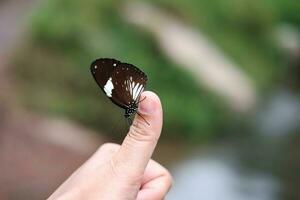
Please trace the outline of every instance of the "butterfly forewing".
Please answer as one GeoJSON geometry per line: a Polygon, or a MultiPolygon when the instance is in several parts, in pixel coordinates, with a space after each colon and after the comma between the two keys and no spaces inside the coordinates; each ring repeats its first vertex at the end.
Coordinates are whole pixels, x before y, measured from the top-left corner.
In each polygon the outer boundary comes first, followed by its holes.
{"type": "Polygon", "coordinates": [[[91,66],[91,70],[94,77],[96,81],[101,88],[108,97],[116,104],[121,107],[125,109],[129,107],[129,105],[137,103],[139,99],[141,93],[144,89],[147,81],[147,76],[140,70],[136,67],[130,64],[125,63],[121,63],[121,62],[114,59],[103,58],[105,59],[99,59],[93,62],[91,66]]]}

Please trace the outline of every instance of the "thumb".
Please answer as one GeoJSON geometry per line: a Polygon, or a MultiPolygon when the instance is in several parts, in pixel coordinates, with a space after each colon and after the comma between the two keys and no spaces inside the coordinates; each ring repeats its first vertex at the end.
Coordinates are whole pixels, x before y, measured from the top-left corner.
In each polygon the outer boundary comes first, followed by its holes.
{"type": "Polygon", "coordinates": [[[160,135],[162,127],[162,109],[160,101],[157,95],[152,92],[147,91],[143,92],[140,99],[145,99],[139,104],[138,112],[141,116],[140,117],[137,113],[134,120],[127,135],[124,140],[115,158],[116,164],[125,168],[126,173],[134,175],[142,175],[152,155],[160,135]]]}

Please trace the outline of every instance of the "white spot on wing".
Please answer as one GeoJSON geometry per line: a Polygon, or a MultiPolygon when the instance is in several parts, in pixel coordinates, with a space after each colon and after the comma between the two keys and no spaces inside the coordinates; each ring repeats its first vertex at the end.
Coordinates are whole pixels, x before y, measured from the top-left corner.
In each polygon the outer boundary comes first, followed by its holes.
{"type": "Polygon", "coordinates": [[[131,85],[129,80],[126,80],[126,84],[127,88],[126,86],[127,90],[130,92],[130,96],[132,91],[131,90],[131,85]]]}
{"type": "Polygon", "coordinates": [[[116,66],[118,65],[115,63],[113,63],[114,68],[116,66]]]}
{"type": "Polygon", "coordinates": [[[138,98],[140,94],[143,90],[144,88],[143,84],[137,83],[133,81],[133,77],[131,75],[125,82],[125,88],[127,92],[128,90],[131,96],[134,101],[138,98]]]}
{"type": "Polygon", "coordinates": [[[133,89],[132,96],[133,100],[136,100],[139,96],[142,91],[143,91],[144,87],[142,84],[138,83],[137,83],[133,89]]]}
{"type": "Polygon", "coordinates": [[[137,98],[143,90],[144,88],[142,84],[141,84],[138,89],[136,95],[134,99],[136,100],[137,98]]]}
{"type": "Polygon", "coordinates": [[[133,92],[132,96],[134,100],[135,100],[137,96],[137,92],[139,87],[139,83],[138,83],[134,86],[133,91],[133,92]]]}
{"type": "Polygon", "coordinates": [[[104,90],[106,94],[108,97],[112,97],[112,91],[114,88],[114,86],[112,82],[112,78],[110,77],[106,83],[104,87],[104,90]]]}
{"type": "Polygon", "coordinates": [[[94,68],[97,69],[97,65],[95,65],[94,68]]]}

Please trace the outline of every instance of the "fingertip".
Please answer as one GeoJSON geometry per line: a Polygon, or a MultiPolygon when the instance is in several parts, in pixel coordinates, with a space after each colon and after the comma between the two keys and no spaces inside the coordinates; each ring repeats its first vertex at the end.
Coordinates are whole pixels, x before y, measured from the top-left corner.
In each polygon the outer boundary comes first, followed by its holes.
{"type": "Polygon", "coordinates": [[[148,91],[144,91],[141,95],[141,97],[142,101],[140,102],[138,112],[143,115],[151,115],[157,112],[161,111],[161,103],[159,98],[154,92],[148,91]]]}
{"type": "Polygon", "coordinates": [[[162,127],[163,119],[162,115],[163,115],[161,102],[159,98],[154,92],[148,91],[144,91],[141,95],[141,101],[139,105],[138,112],[138,113],[135,117],[132,125],[139,128],[144,129],[144,132],[152,133],[148,130],[150,130],[154,131],[155,135],[153,135],[153,138],[158,138],[162,127]]]}

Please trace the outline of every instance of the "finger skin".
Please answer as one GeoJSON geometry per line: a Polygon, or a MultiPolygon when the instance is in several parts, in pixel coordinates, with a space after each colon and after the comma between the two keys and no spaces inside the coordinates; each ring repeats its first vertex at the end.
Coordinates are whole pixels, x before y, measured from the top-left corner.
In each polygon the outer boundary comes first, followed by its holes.
{"type": "Polygon", "coordinates": [[[121,146],[116,144],[109,143],[100,147],[94,155],[71,175],[49,198],[49,200],[64,199],[90,199],[117,200],[121,199],[136,200],[160,200],[164,198],[171,185],[172,180],[168,171],[160,165],[151,159],[152,154],[160,136],[163,121],[161,104],[157,95],[152,92],[143,92],[141,98],[147,97],[140,104],[138,111],[143,117],[136,115],[133,124],[130,129],[121,146]]]}
{"type": "Polygon", "coordinates": [[[154,160],[150,160],[146,168],[142,181],[142,185],[141,189],[138,194],[137,199],[138,200],[160,200],[164,199],[164,198],[171,187],[172,183],[172,178],[170,174],[167,169],[166,169],[154,160]]]}
{"type": "Polygon", "coordinates": [[[127,170],[127,173],[135,176],[142,175],[153,153],[153,152],[161,133],[163,117],[161,103],[158,97],[155,93],[148,91],[142,93],[141,99],[145,98],[145,100],[141,101],[138,111],[142,116],[136,115],[132,125],[129,131],[122,144],[120,149],[116,155],[115,160],[116,164],[125,169],[121,170],[127,170]]]}

